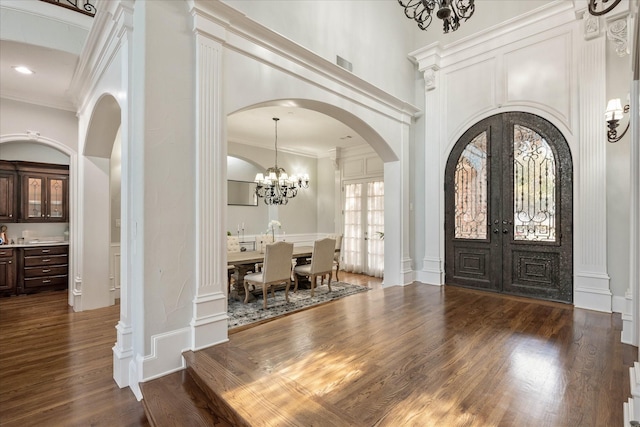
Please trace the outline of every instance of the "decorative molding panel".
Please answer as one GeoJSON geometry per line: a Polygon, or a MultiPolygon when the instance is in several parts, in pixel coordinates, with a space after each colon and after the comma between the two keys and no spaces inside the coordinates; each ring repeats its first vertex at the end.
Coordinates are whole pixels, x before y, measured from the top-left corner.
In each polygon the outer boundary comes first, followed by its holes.
{"type": "Polygon", "coordinates": [[[572,95],[571,84],[571,33],[566,33],[548,39],[544,39],[518,49],[505,53],[504,58],[506,94],[506,103],[535,104],[554,109],[566,123],[571,119],[571,99],[572,95]]]}
{"type": "Polygon", "coordinates": [[[620,19],[609,24],[607,30],[607,36],[610,41],[614,44],[616,52],[618,56],[623,57],[629,54],[628,33],[628,27],[626,19],[620,19]]]}
{"type": "Polygon", "coordinates": [[[492,58],[476,63],[469,64],[452,70],[443,69],[444,81],[443,88],[445,92],[446,108],[447,138],[451,138],[461,126],[480,111],[485,111],[497,106],[496,97],[497,93],[496,88],[496,58],[492,58]]]}
{"type": "Polygon", "coordinates": [[[350,159],[348,160],[344,160],[342,169],[343,173],[343,178],[347,179],[361,177],[365,175],[365,159],[350,159]]]}

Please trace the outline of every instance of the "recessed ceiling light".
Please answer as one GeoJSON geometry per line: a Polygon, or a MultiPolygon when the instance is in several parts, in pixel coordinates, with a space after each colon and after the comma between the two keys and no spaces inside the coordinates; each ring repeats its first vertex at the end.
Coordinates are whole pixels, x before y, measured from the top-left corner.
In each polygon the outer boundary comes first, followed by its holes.
{"type": "Polygon", "coordinates": [[[34,71],[25,66],[13,66],[13,69],[18,72],[22,74],[29,75],[34,74],[34,71]]]}

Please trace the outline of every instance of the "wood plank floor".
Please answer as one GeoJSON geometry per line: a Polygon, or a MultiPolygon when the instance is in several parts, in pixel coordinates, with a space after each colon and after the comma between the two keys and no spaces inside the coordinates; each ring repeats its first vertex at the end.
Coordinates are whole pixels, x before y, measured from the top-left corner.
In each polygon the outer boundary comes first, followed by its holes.
{"type": "Polygon", "coordinates": [[[623,426],[623,404],[629,396],[629,368],[637,358],[637,348],[620,343],[621,316],[576,309],[567,305],[516,298],[452,287],[437,287],[415,284],[359,294],[233,334],[228,343],[186,355],[193,364],[205,367],[203,381],[227,402],[225,418],[238,425],[269,426],[349,425],[370,426],[594,426],[623,426]]]}
{"type": "Polygon", "coordinates": [[[113,357],[112,348],[117,339],[115,327],[119,318],[119,306],[74,313],[67,303],[67,290],[33,295],[0,298],[0,425],[4,427],[17,426],[148,426],[142,405],[138,402],[129,388],[119,389],[113,378],[113,357]]]}
{"type": "MultiPolygon", "coordinates": [[[[230,371],[239,378],[250,395],[270,400],[283,384],[354,425],[485,426],[622,426],[622,405],[629,395],[628,367],[636,360],[637,349],[620,343],[621,316],[576,309],[566,305],[499,296],[451,287],[440,288],[423,285],[380,289],[379,280],[341,273],[342,280],[367,284],[375,289],[233,334],[227,344],[195,353],[209,356],[218,364],[228,361],[230,371]]],[[[73,313],[66,303],[66,292],[0,299],[0,426],[147,426],[142,406],[128,389],[119,389],[112,378],[112,352],[119,307],[73,313]]],[[[252,425],[296,425],[291,421],[303,415],[315,425],[327,425],[295,401],[279,406],[280,417],[262,419],[260,413],[246,414],[247,402],[239,393],[228,397],[237,411],[252,419],[252,425]]]]}

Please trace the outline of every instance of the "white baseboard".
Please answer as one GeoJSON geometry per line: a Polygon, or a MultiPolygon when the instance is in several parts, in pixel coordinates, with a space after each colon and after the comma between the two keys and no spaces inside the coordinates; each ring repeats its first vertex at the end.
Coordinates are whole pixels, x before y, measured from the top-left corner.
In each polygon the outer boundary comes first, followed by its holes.
{"type": "Polygon", "coordinates": [[[152,337],[151,354],[138,361],[138,366],[141,368],[138,373],[140,382],[144,382],[150,380],[181,370],[185,367],[182,353],[190,348],[191,328],[188,327],[156,335],[152,337]]]}
{"type": "Polygon", "coordinates": [[[612,310],[612,294],[610,290],[610,278],[605,274],[586,272],[577,272],[574,278],[574,307],[610,313],[612,310]]]}

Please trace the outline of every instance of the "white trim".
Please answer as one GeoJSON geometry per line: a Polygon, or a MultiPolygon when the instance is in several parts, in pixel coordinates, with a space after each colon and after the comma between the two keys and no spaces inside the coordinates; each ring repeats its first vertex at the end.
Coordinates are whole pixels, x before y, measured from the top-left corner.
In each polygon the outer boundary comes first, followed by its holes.
{"type": "Polygon", "coordinates": [[[113,377],[120,388],[129,386],[129,366],[133,359],[133,347],[132,349],[133,332],[131,327],[126,325],[121,321],[116,325],[117,337],[116,344],[112,347],[113,355],[113,377]]]}
{"type": "Polygon", "coordinates": [[[182,353],[190,349],[191,333],[191,328],[188,327],[155,335],[151,337],[151,354],[140,358],[138,355],[138,366],[139,382],[144,382],[184,369],[185,365],[182,353]]]}

